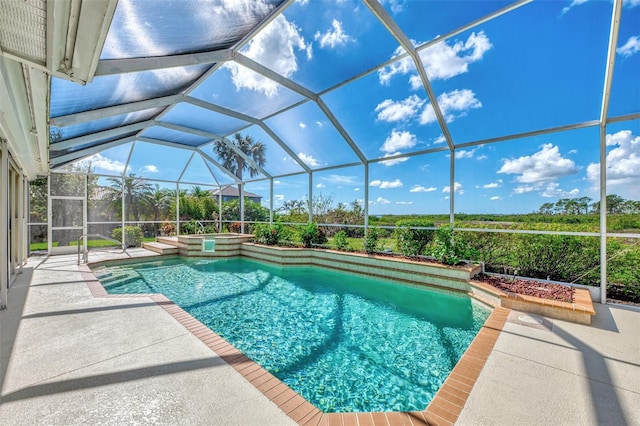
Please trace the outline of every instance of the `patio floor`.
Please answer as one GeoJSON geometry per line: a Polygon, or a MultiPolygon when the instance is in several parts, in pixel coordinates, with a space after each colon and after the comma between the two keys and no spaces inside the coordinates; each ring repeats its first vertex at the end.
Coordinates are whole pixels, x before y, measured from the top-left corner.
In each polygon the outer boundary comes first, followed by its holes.
{"type": "MultiPolygon", "coordinates": [[[[149,298],[94,298],[78,269],[75,256],[31,257],[9,293],[9,309],[0,312],[0,420],[7,425],[135,424],[283,425],[295,423],[230,366],[149,298]]],[[[632,308],[595,304],[597,314],[590,327],[545,318],[540,325],[532,317],[512,311],[457,421],[461,425],[496,424],[520,424],[640,425],[640,311],[632,308]]],[[[91,252],[90,261],[123,255],[91,252]]],[[[145,249],[130,250],[133,256],[151,255],[145,249]]]]}

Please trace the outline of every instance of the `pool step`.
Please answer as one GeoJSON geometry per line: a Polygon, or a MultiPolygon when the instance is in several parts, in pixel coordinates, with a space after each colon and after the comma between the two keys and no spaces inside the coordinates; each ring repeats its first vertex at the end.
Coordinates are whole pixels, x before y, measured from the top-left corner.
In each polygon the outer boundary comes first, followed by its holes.
{"type": "Polygon", "coordinates": [[[176,246],[164,243],[158,242],[145,242],[142,246],[146,249],[153,251],[162,255],[178,254],[180,250],[176,246]]]}

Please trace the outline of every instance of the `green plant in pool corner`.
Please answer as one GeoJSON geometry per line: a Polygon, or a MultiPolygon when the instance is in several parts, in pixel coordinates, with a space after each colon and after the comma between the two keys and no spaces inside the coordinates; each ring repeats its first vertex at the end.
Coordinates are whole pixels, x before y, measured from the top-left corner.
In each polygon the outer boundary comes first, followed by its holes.
{"type": "Polygon", "coordinates": [[[453,227],[450,225],[446,225],[436,229],[435,239],[431,248],[431,255],[438,261],[448,265],[455,265],[459,263],[461,259],[473,257],[474,253],[465,240],[459,235],[454,233],[453,227]]]}

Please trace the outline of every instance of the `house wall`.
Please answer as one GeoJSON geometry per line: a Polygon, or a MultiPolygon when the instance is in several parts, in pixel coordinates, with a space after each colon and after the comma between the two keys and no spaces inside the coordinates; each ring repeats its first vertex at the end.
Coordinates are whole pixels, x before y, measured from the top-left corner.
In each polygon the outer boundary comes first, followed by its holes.
{"type": "Polygon", "coordinates": [[[26,261],[28,252],[27,241],[27,211],[28,181],[21,167],[12,157],[6,141],[0,139],[0,309],[7,308],[8,302],[9,288],[18,274],[22,272],[22,267],[26,261]]]}

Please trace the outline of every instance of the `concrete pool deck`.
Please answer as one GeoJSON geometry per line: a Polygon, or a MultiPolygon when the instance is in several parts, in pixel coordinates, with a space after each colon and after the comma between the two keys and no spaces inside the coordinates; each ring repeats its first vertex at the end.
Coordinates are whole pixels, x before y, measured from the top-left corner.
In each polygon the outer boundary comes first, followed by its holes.
{"type": "MultiPolygon", "coordinates": [[[[9,309],[0,312],[0,420],[7,425],[60,424],[191,424],[287,425],[295,422],[151,298],[94,298],[76,264],[77,256],[31,258],[9,293],[9,309]]],[[[640,311],[624,307],[596,304],[597,314],[590,327],[546,318],[541,325],[532,318],[515,311],[511,312],[456,422],[461,425],[492,424],[581,424],[640,425],[640,311]]],[[[91,253],[91,262],[121,256],[122,254],[91,253]]],[[[363,424],[360,417],[342,417],[343,424],[363,424]]],[[[134,256],[149,256],[150,252],[138,249],[129,251],[134,256]]]]}

